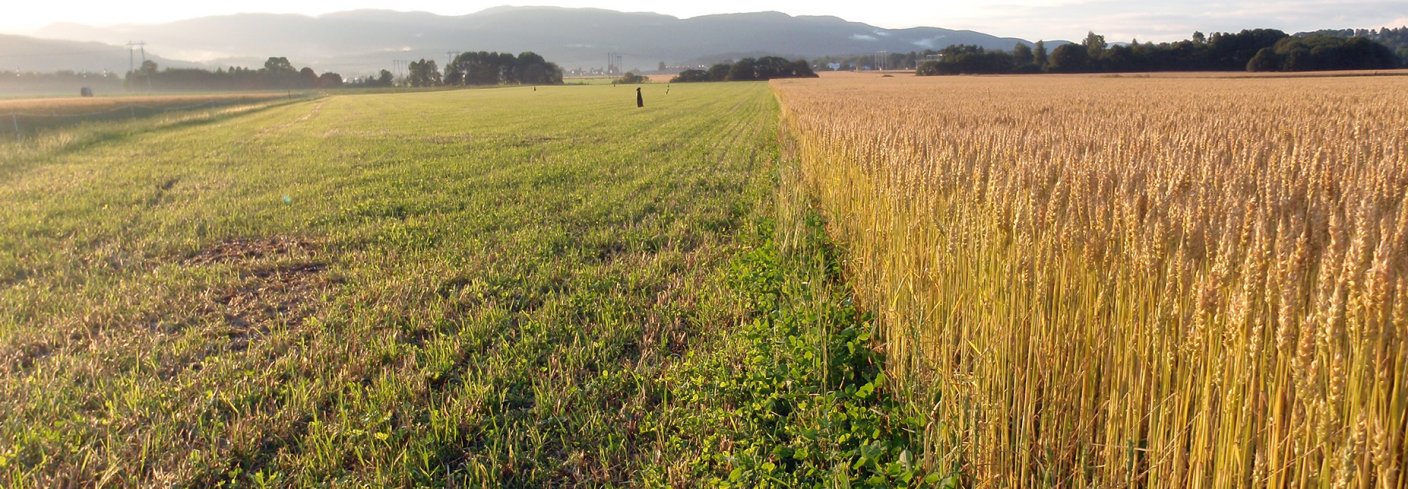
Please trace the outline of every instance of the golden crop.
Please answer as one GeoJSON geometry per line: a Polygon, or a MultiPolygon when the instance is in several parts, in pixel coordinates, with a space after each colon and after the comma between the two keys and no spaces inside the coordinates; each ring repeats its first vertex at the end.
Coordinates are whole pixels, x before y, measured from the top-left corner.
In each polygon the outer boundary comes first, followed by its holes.
{"type": "Polygon", "coordinates": [[[1405,487],[1408,450],[1408,78],[1223,79],[1072,77],[953,77],[774,81],[804,180],[844,249],[857,295],[878,315],[892,364],[931,415],[926,460],[940,470],[961,470],[972,483],[992,486],[1305,487],[1405,487]]]}

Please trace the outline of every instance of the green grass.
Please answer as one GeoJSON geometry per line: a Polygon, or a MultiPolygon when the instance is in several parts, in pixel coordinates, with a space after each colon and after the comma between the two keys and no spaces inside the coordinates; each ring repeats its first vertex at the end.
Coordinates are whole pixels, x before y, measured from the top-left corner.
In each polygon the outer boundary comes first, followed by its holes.
{"type": "Polygon", "coordinates": [[[777,106],[765,83],[645,87],[646,108],[635,109],[633,87],[551,87],[338,96],[242,111],[76,128],[0,147],[0,485],[450,485],[798,483],[844,479],[879,484],[923,481],[905,449],[919,422],[881,395],[888,390],[868,341],[865,315],[849,307],[835,269],[809,250],[826,248],[820,232],[792,232],[780,248],[771,229],[805,229],[805,212],[777,210],[777,106]]]}
{"type": "MultiPolygon", "coordinates": [[[[49,99],[29,99],[13,101],[0,101],[0,142],[9,144],[38,136],[51,138],[58,129],[71,129],[79,125],[77,132],[110,131],[116,126],[133,125],[112,123],[189,117],[193,114],[246,109],[318,97],[318,93],[304,92],[243,92],[219,94],[199,93],[90,98],[73,97],[49,99]]],[[[140,123],[135,126],[150,125],[140,123]]]]}

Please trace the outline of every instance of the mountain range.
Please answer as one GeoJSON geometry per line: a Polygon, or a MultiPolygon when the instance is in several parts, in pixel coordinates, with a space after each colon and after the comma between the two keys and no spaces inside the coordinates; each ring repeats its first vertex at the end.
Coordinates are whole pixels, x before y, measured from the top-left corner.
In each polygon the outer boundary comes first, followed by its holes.
{"type": "MultiPolygon", "coordinates": [[[[0,71],[54,72],[66,70],[97,73],[107,72],[124,73],[129,70],[129,60],[133,68],[140,64],[143,58],[136,49],[130,50],[124,45],[116,45],[99,42],[85,42],[37,38],[22,36],[0,34],[0,71]]],[[[175,67],[197,67],[201,64],[158,56],[148,50],[146,57],[162,66],[175,67]]]]}
{"type": "Polygon", "coordinates": [[[37,39],[18,40],[15,35],[0,37],[0,70],[46,71],[56,69],[125,71],[127,63],[125,42],[144,40],[150,57],[159,54],[158,63],[165,67],[197,63],[208,67],[231,66],[260,67],[268,56],[285,56],[296,65],[355,75],[392,67],[395,60],[431,59],[442,65],[451,51],[536,52],[568,69],[605,67],[608,53],[620,53],[625,69],[653,70],[660,61],[673,66],[703,64],[743,56],[776,55],[792,57],[919,51],[963,43],[1007,51],[1018,43],[1031,45],[1027,40],[994,36],[978,32],[930,27],[887,29],[830,16],[793,16],[777,12],[726,14],[682,18],[652,13],[636,13],[587,8],[530,7],[498,7],[463,16],[381,10],[356,10],[316,16],[277,14],[239,14],[198,18],[159,24],[100,26],[55,23],[36,32],[37,39]],[[44,43],[59,43],[46,48],[63,56],[44,56],[44,43]]]}

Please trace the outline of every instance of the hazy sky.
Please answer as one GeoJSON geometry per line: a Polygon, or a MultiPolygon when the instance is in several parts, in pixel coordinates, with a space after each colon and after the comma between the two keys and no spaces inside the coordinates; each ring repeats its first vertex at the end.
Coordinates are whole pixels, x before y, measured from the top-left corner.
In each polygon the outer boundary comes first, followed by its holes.
{"type": "MultiPolygon", "coordinates": [[[[916,2],[870,1],[833,2],[749,0],[676,1],[600,0],[553,0],[529,5],[553,5],[569,7],[595,7],[629,11],[649,11],[684,17],[715,13],[775,10],[795,15],[831,15],[890,28],[929,26],[975,30],[997,35],[1037,39],[1080,39],[1089,29],[1105,35],[1109,41],[1126,41],[1137,36],[1142,42],[1184,39],[1194,31],[1232,31],[1254,27],[1278,28],[1290,32],[1322,28],[1408,26],[1408,0],[1261,0],[1239,1],[1191,0],[1000,0],[991,3],[969,0],[928,0],[916,2]]],[[[153,23],[200,16],[247,12],[297,13],[311,15],[361,8],[379,8],[426,11],[446,15],[462,15],[503,4],[493,1],[435,0],[318,0],[42,1],[9,0],[0,19],[0,32],[24,33],[54,22],[74,22],[90,24],[153,23]]]]}

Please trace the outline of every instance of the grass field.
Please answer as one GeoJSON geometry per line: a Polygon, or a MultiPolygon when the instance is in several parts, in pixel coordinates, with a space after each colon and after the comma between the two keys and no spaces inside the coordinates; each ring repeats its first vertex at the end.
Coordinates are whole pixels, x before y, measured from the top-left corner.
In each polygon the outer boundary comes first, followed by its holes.
{"type": "MultiPolygon", "coordinates": [[[[74,126],[101,124],[96,130],[77,131],[84,134],[115,131],[112,122],[131,121],[161,116],[168,120],[189,119],[194,114],[198,118],[211,111],[239,111],[312,97],[310,93],[274,92],[250,92],[242,93],[163,95],[140,95],[109,97],[94,97],[32,98],[0,100],[0,135],[0,143],[39,137],[53,139],[57,129],[74,126]]],[[[31,150],[38,145],[32,142],[22,145],[21,151],[31,150]]]]}
{"type": "Polygon", "coordinates": [[[0,143],[0,486],[559,486],[1402,487],[1408,452],[1408,142],[1404,77],[1029,76],[923,78],[854,73],[763,83],[643,84],[646,108],[635,109],[634,86],[587,85],[392,93],[345,93],[305,100],[275,100],[49,128],[0,143]]]}
{"type": "Polygon", "coordinates": [[[244,110],[58,130],[0,148],[0,452],[0,485],[367,485],[726,484],[813,483],[824,480],[917,481],[922,474],[907,448],[917,417],[897,417],[863,318],[851,305],[819,226],[796,197],[778,198],[777,106],[765,83],[645,88],[646,109],[635,109],[631,87],[551,87],[338,96],[244,110]]]}
{"type": "Polygon", "coordinates": [[[968,484],[996,487],[1403,487],[1408,456],[1408,144],[1408,81],[1397,76],[1253,79],[1145,78],[1092,76],[851,78],[774,82],[801,165],[804,192],[815,195],[845,256],[845,269],[863,307],[876,313],[892,369],[914,389],[908,400],[933,413],[923,450],[939,469],[961,472],[968,484]]]}
{"type": "Polygon", "coordinates": [[[52,114],[82,114],[124,108],[132,105],[156,107],[174,107],[195,105],[207,103],[255,102],[290,98],[287,92],[256,92],[252,93],[217,94],[166,95],[139,95],[108,97],[80,97],[0,99],[0,114],[21,113],[52,114]]]}

